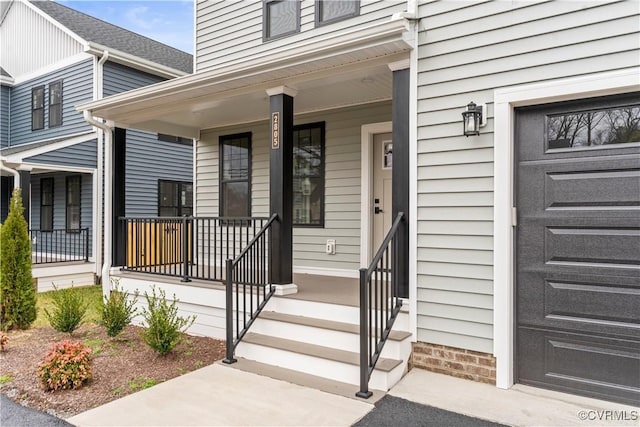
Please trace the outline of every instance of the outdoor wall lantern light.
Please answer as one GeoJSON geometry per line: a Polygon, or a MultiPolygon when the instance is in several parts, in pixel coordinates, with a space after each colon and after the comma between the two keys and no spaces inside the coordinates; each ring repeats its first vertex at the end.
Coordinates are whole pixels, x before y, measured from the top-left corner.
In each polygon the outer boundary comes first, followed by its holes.
{"type": "Polygon", "coordinates": [[[484,104],[477,105],[473,102],[470,102],[467,106],[466,111],[462,112],[463,120],[463,126],[464,134],[466,137],[474,135],[480,135],[479,128],[486,125],[486,105],[484,104]]]}

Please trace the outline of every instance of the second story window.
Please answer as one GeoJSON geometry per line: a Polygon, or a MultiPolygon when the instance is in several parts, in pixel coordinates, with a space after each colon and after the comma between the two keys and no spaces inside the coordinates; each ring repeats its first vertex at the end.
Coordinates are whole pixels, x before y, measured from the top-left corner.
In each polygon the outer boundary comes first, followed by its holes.
{"type": "Polygon", "coordinates": [[[321,25],[328,24],[359,15],[360,7],[360,0],[316,0],[316,26],[321,25]]]}
{"type": "Polygon", "coordinates": [[[62,81],[58,81],[49,84],[49,112],[48,117],[49,123],[49,127],[54,127],[62,125],[62,81]]]}
{"type": "Polygon", "coordinates": [[[159,141],[169,142],[181,144],[186,145],[193,145],[193,140],[191,139],[178,136],[176,136],[165,134],[158,133],[157,137],[159,141]]]}
{"type": "Polygon", "coordinates": [[[263,37],[264,41],[278,38],[284,36],[295,33],[300,31],[300,0],[264,0],[263,13],[263,37]]]}
{"type": "Polygon", "coordinates": [[[32,89],[32,97],[31,114],[32,124],[31,129],[34,130],[44,129],[44,86],[40,86],[32,89]]]}

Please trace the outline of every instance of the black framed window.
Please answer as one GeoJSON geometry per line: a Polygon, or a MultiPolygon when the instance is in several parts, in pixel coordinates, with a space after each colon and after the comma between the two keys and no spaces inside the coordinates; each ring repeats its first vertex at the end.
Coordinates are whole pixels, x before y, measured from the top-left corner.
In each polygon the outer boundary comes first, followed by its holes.
{"type": "Polygon", "coordinates": [[[53,216],[54,194],[54,178],[42,178],[40,181],[41,188],[40,189],[40,231],[51,231],[53,228],[53,216]]]}
{"type": "Polygon", "coordinates": [[[193,216],[193,186],[191,182],[163,180],[158,180],[158,215],[162,217],[193,216]]]}
{"type": "Polygon", "coordinates": [[[251,163],[251,133],[240,134],[225,136],[221,136],[219,141],[220,149],[220,207],[219,211],[221,217],[249,217],[251,214],[251,163]]]}
{"type": "Polygon", "coordinates": [[[325,179],[325,122],[309,124],[294,126],[293,139],[293,226],[324,227],[325,179]]]}
{"type": "Polygon", "coordinates": [[[359,15],[360,11],[360,0],[316,0],[316,11],[315,16],[316,26],[328,24],[359,15]]]}
{"type": "Polygon", "coordinates": [[[48,112],[49,127],[56,127],[62,125],[62,81],[57,81],[49,84],[49,114],[48,112]]]}
{"type": "Polygon", "coordinates": [[[32,118],[31,129],[34,130],[44,129],[44,94],[45,90],[43,85],[32,89],[32,90],[31,120],[32,118]]]}
{"type": "Polygon", "coordinates": [[[192,139],[176,136],[165,134],[160,134],[160,132],[157,136],[160,141],[176,143],[186,145],[190,145],[190,147],[193,143],[192,139]]]}
{"type": "Polygon", "coordinates": [[[66,227],[67,231],[79,231],[80,227],[81,196],[81,176],[76,175],[66,177],[66,227]]]}
{"type": "Polygon", "coordinates": [[[274,39],[289,35],[300,31],[300,0],[264,0],[263,5],[263,38],[265,41],[274,39]]]}

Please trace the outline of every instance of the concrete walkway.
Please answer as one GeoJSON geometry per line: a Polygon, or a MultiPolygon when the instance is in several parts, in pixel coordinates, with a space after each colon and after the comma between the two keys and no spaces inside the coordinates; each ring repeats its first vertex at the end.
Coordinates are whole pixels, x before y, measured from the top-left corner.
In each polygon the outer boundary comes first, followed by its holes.
{"type": "Polygon", "coordinates": [[[214,364],[75,416],[66,421],[77,426],[351,426],[373,409],[373,404],[343,397],[223,366],[214,364]]]}
{"type": "Polygon", "coordinates": [[[640,408],[589,398],[520,385],[516,385],[508,390],[499,389],[494,386],[455,378],[446,375],[436,374],[420,369],[413,369],[388,393],[394,396],[457,413],[498,423],[514,426],[640,426],[640,408]]]}
{"type": "MultiPolygon", "coordinates": [[[[366,422],[374,407],[373,403],[336,395],[220,365],[214,364],[70,418],[68,422],[78,426],[327,426],[352,426],[368,415],[359,425],[376,425],[366,422]]],[[[516,426],[639,426],[639,408],[518,385],[509,390],[501,390],[492,386],[432,373],[419,369],[413,369],[390,391],[390,395],[409,401],[487,421],[516,426]]],[[[427,425],[424,420],[416,419],[406,425],[427,425]]],[[[481,421],[470,419],[466,425],[483,425],[481,421]]],[[[394,403],[390,408],[409,407],[394,403]]],[[[436,413],[417,410],[415,414],[436,413]]]]}

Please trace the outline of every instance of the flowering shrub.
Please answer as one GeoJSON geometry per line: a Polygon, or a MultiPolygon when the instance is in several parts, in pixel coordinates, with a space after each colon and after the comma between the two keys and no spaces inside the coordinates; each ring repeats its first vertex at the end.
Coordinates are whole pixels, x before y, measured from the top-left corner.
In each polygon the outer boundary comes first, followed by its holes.
{"type": "Polygon", "coordinates": [[[92,375],[91,363],[92,365],[91,350],[92,349],[77,341],[66,340],[58,343],[54,343],[42,362],[38,365],[37,374],[45,390],[74,389],[80,388],[83,384],[91,379],[92,375]]]}

